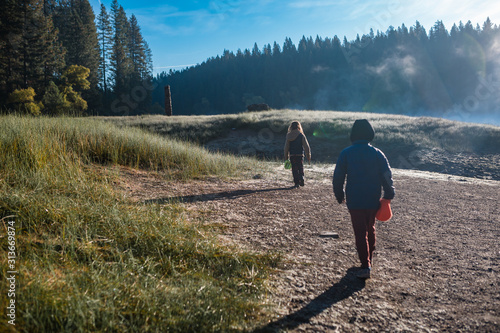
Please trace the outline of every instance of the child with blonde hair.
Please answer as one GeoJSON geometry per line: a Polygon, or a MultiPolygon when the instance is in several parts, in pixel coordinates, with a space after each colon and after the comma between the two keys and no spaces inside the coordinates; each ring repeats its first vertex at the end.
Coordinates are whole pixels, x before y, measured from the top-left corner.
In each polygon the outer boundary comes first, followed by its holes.
{"type": "Polygon", "coordinates": [[[290,160],[292,168],[293,179],[296,187],[300,186],[304,186],[304,172],[303,165],[304,155],[310,163],[311,157],[310,147],[301,125],[299,121],[293,121],[290,126],[289,126],[284,149],[284,156],[285,160],[290,160]]]}

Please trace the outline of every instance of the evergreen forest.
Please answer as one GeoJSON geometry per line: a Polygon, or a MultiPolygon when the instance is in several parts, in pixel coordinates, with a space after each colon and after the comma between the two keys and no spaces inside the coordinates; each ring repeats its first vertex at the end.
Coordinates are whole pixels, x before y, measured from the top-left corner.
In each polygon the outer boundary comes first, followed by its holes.
{"type": "Polygon", "coordinates": [[[129,17],[117,0],[113,0],[109,11],[102,3],[97,18],[88,0],[1,0],[0,5],[0,106],[3,112],[15,112],[52,115],[69,114],[111,114],[113,108],[118,110],[125,105],[132,115],[146,112],[151,104],[151,98],[153,73],[151,50],[142,35],[138,21],[133,14],[129,17]]]}
{"type": "Polygon", "coordinates": [[[302,37],[297,44],[287,37],[282,45],[277,42],[260,47],[256,44],[250,49],[232,51],[228,50],[193,67],[153,75],[152,53],[142,34],[138,20],[132,13],[129,17],[117,0],[113,0],[109,9],[102,4],[96,16],[88,0],[5,0],[0,3],[0,111],[5,112],[19,112],[52,115],[68,114],[93,115],[135,115],[151,113],[164,113],[164,87],[169,84],[174,115],[234,113],[244,111],[248,105],[266,103],[272,108],[377,112],[446,117],[469,121],[494,114],[500,120],[500,27],[487,18],[482,25],[459,22],[448,30],[440,20],[428,30],[417,21],[413,26],[389,27],[385,32],[372,30],[350,41],[345,37],[302,37]]]}
{"type": "Polygon", "coordinates": [[[414,26],[389,27],[386,32],[372,31],[351,41],[339,38],[303,37],[296,46],[288,37],[282,46],[275,42],[260,48],[256,43],[252,49],[239,50],[235,53],[228,50],[194,67],[157,75],[154,80],[156,88],[153,94],[153,102],[163,106],[163,87],[170,84],[174,114],[208,114],[243,112],[249,104],[266,103],[272,108],[278,109],[343,110],[445,116],[468,120],[493,113],[499,116],[500,94],[500,28],[488,18],[483,25],[473,26],[472,22],[454,24],[448,32],[442,21],[438,21],[428,31],[417,21],[414,26]]]}

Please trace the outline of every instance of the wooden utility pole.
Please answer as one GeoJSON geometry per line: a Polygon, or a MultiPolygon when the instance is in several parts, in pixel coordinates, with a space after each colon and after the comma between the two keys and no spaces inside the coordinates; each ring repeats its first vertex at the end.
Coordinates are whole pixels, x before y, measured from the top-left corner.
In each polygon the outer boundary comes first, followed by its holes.
{"type": "Polygon", "coordinates": [[[165,111],[167,116],[172,116],[172,105],[171,98],[170,85],[168,85],[164,87],[165,93],[165,111]]]}

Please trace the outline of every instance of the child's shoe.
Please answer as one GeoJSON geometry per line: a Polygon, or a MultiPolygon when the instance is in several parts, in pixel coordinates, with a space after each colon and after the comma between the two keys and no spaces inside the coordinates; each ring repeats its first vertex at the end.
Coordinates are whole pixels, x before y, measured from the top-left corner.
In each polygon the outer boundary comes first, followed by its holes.
{"type": "Polygon", "coordinates": [[[358,278],[363,279],[369,279],[371,276],[371,268],[363,268],[357,275],[358,278]]]}

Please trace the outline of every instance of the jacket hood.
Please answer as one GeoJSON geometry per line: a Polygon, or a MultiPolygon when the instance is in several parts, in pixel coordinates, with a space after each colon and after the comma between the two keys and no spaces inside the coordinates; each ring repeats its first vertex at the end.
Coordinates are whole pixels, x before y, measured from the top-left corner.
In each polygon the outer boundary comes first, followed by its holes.
{"type": "Polygon", "coordinates": [[[287,132],[286,140],[289,141],[293,141],[302,133],[297,129],[295,129],[288,133],[287,132]]]}
{"type": "Polygon", "coordinates": [[[375,133],[373,128],[369,122],[365,119],[359,119],[354,122],[351,132],[350,137],[351,142],[353,142],[361,140],[365,140],[369,142],[371,142],[374,138],[375,133]]]}

